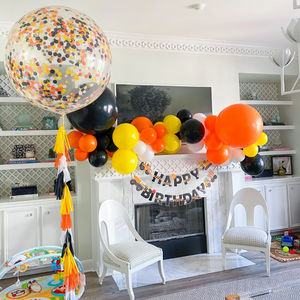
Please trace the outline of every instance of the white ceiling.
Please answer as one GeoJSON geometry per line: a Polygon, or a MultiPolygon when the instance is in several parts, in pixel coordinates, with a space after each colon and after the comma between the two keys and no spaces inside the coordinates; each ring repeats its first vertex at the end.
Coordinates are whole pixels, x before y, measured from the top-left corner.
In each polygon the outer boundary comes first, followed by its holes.
{"type": "Polygon", "coordinates": [[[0,0],[0,22],[15,22],[26,13],[43,6],[56,4],[73,8],[86,14],[95,20],[104,32],[114,32],[135,34],[186,38],[231,44],[237,44],[272,47],[293,46],[282,34],[281,27],[286,29],[291,19],[300,17],[300,9],[293,9],[293,0],[205,0],[201,1],[193,0],[93,0],[60,0],[56,2],[49,0],[0,0]],[[189,6],[199,3],[205,4],[205,9],[194,10],[189,6]]]}

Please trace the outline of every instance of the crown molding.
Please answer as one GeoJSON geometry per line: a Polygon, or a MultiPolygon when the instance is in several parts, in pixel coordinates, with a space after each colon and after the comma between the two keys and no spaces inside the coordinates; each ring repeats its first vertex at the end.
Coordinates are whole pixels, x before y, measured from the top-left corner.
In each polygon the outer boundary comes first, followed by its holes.
{"type": "MultiPolygon", "coordinates": [[[[134,34],[104,31],[111,47],[142,49],[166,51],[172,51],[213,54],[220,54],[248,56],[272,56],[274,53],[274,49],[284,48],[284,46],[277,46],[272,47],[268,46],[248,45],[240,44],[230,44],[217,41],[213,41],[165,36],[158,36],[134,34]]],[[[0,38],[7,38],[10,30],[14,23],[10,22],[0,22],[0,38]]]]}
{"type": "Polygon", "coordinates": [[[274,53],[274,49],[280,49],[285,47],[283,46],[266,46],[226,43],[210,40],[202,40],[196,39],[165,36],[157,36],[133,34],[104,31],[107,37],[111,47],[133,48],[140,49],[160,50],[169,51],[192,52],[197,53],[218,54],[258,56],[272,56],[274,53]]]}

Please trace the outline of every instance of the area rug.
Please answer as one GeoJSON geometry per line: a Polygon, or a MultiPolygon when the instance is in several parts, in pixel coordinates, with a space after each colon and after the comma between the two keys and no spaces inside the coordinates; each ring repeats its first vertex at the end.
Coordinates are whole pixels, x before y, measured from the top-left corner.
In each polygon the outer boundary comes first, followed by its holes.
{"type": "Polygon", "coordinates": [[[299,294],[300,290],[300,270],[296,269],[294,270],[273,274],[269,277],[263,276],[257,276],[257,277],[219,284],[177,293],[168,295],[150,298],[147,300],[220,300],[224,300],[227,295],[239,294],[241,296],[241,300],[247,300],[251,299],[260,300],[299,300],[300,298],[299,294]]]}
{"type": "MultiPolygon", "coordinates": [[[[3,290],[0,294],[0,300],[18,299],[27,300],[64,300],[64,292],[63,281],[64,280],[60,279],[56,281],[53,275],[44,276],[36,278],[26,280],[22,281],[18,285],[14,284],[3,290]],[[39,290],[41,287],[41,292],[34,292],[28,289],[28,285],[29,281],[33,281],[35,279],[38,284],[39,290]]],[[[78,300],[84,292],[84,286],[82,286],[77,294],[78,300]]]]}
{"type": "MultiPolygon", "coordinates": [[[[286,253],[282,250],[281,244],[281,240],[282,236],[276,236],[272,237],[270,253],[270,256],[278,261],[282,262],[286,262],[291,261],[300,260],[300,252],[299,239],[294,240],[294,246],[293,250],[297,251],[296,252],[296,254],[286,253]]],[[[299,298],[300,300],[300,295],[299,298]]]]}
{"type": "MultiPolygon", "coordinates": [[[[202,275],[210,273],[222,271],[222,253],[216,253],[210,254],[204,253],[200,254],[164,260],[164,271],[167,282],[180,279],[202,275]]],[[[157,263],[156,263],[138,271],[132,275],[132,284],[133,288],[154,284],[161,283],[161,279],[158,270],[157,263]]],[[[254,265],[254,263],[239,255],[228,251],[226,255],[226,269],[231,269],[254,265]]],[[[125,275],[114,271],[113,278],[120,290],[127,290],[125,275]]]]}

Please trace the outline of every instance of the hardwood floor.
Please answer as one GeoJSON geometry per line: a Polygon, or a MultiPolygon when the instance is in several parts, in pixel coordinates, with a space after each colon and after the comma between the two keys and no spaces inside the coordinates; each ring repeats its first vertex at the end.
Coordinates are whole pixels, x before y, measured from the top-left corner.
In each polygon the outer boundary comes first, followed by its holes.
{"type": "MultiPolygon", "coordinates": [[[[259,276],[266,276],[265,263],[265,257],[263,253],[257,252],[248,252],[241,255],[255,263],[255,265],[246,267],[217,272],[194,277],[187,278],[179,280],[166,282],[166,285],[158,284],[137,288],[134,289],[135,296],[136,300],[145,300],[155,296],[166,295],[178,292],[216,284],[259,276]]],[[[127,300],[129,297],[126,290],[120,292],[111,276],[105,278],[102,287],[99,283],[97,275],[93,272],[85,273],[86,277],[86,289],[82,299],[97,300],[95,299],[108,300],[127,300]]],[[[271,258],[271,274],[293,269],[298,269],[300,266],[300,261],[281,263],[271,258]]],[[[3,289],[16,282],[16,278],[11,278],[9,279],[1,280],[0,285],[3,289]]],[[[37,277],[35,275],[21,277],[21,281],[27,278],[37,277]]]]}

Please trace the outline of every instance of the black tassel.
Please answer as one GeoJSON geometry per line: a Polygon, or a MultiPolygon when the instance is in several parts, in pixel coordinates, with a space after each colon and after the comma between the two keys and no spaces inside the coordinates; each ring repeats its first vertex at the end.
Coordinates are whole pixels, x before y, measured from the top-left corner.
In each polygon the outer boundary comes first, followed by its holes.
{"type": "Polygon", "coordinates": [[[63,196],[63,190],[65,185],[64,180],[64,175],[63,171],[59,173],[56,180],[55,185],[55,193],[56,199],[62,200],[61,199],[63,196]]]}

